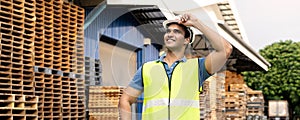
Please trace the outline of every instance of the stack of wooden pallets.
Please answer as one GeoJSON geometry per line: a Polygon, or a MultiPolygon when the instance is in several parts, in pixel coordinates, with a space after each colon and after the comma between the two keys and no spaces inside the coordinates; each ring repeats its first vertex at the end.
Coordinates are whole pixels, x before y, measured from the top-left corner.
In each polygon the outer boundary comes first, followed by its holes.
{"type": "Polygon", "coordinates": [[[100,85],[101,83],[101,72],[102,68],[100,67],[102,67],[100,63],[100,60],[98,59],[94,59],[89,57],[85,57],[85,71],[86,69],[85,73],[86,85],[100,85]]]}
{"type": "Polygon", "coordinates": [[[231,84],[245,84],[244,80],[242,75],[235,72],[230,71],[226,71],[225,87],[225,91],[230,91],[229,89],[231,84]]]}
{"type": "Polygon", "coordinates": [[[226,92],[225,100],[226,114],[226,118],[233,119],[244,119],[246,118],[245,114],[246,110],[246,104],[247,106],[246,99],[246,86],[243,84],[230,84],[230,91],[228,92],[226,92]]]}
{"type": "Polygon", "coordinates": [[[203,86],[203,93],[200,94],[200,114],[201,120],[210,119],[215,119],[238,120],[243,120],[249,117],[253,118],[259,118],[263,119],[264,114],[264,110],[263,108],[264,104],[262,91],[254,91],[247,86],[244,82],[243,78],[240,74],[229,71],[225,71],[225,76],[223,72],[220,72],[214,75],[206,81],[203,86]]]}
{"type": "Polygon", "coordinates": [[[251,90],[250,87],[247,91],[247,110],[246,112],[247,118],[250,117],[257,117],[262,118],[264,115],[264,98],[262,92],[263,91],[251,90]]]}
{"type": "Polygon", "coordinates": [[[38,101],[38,97],[29,95],[24,95],[6,94],[0,94],[0,118],[6,120],[37,120],[38,118],[38,111],[37,107],[38,101]]]}
{"type": "Polygon", "coordinates": [[[199,96],[200,113],[200,119],[203,120],[207,119],[209,115],[210,109],[209,104],[207,104],[209,101],[209,81],[205,81],[203,84],[202,89],[203,87],[203,89],[199,96]]]}
{"type": "Polygon", "coordinates": [[[200,116],[201,120],[212,119],[223,119],[225,114],[224,115],[225,110],[225,106],[224,102],[225,98],[225,90],[224,88],[225,76],[224,72],[220,72],[212,76],[207,80],[204,83],[202,87],[203,87],[203,91],[200,95],[200,116]]]}
{"type": "Polygon", "coordinates": [[[102,120],[115,120],[119,119],[119,112],[118,105],[120,97],[124,88],[119,86],[90,86],[89,95],[89,115],[91,119],[102,120]]]}
{"type": "MultiPolygon", "coordinates": [[[[13,98],[19,98],[19,96],[28,96],[35,97],[38,110],[34,112],[26,111],[20,112],[25,119],[29,119],[37,117],[36,119],[85,119],[84,96],[84,62],[83,39],[84,11],[83,9],[67,2],[60,0],[0,0],[0,54],[0,97],[4,97],[8,95],[14,96],[13,98]],[[25,116],[36,116],[34,117],[24,117],[25,116]]],[[[19,113],[12,108],[12,115],[6,118],[14,117],[14,113],[19,113]]],[[[19,104],[20,99],[14,99],[14,104],[19,104]]],[[[9,100],[3,100],[0,104],[6,107],[5,102],[9,100]]],[[[22,103],[27,105],[26,98],[22,103]]]]}
{"type": "Polygon", "coordinates": [[[225,96],[225,79],[226,73],[225,71],[223,72],[218,72],[216,78],[216,90],[217,88],[216,95],[216,113],[217,119],[223,119],[225,116],[225,99],[226,101],[225,96]]]}
{"type": "Polygon", "coordinates": [[[90,57],[86,57],[84,58],[85,64],[85,86],[86,108],[87,112],[88,110],[89,93],[89,86],[91,86],[100,85],[101,83],[101,72],[102,68],[100,67],[102,67],[99,59],[95,59],[90,57]]]}
{"type": "Polygon", "coordinates": [[[230,91],[228,92],[226,92],[225,107],[226,105],[226,119],[246,119],[258,118],[263,119],[264,115],[264,98],[262,92],[263,91],[254,90],[250,89],[247,85],[243,84],[230,84],[230,91]]]}
{"type": "Polygon", "coordinates": [[[228,119],[238,120],[241,119],[246,119],[246,113],[245,115],[246,109],[246,104],[247,106],[246,99],[247,90],[246,92],[247,85],[244,85],[244,80],[241,74],[239,74],[235,72],[230,71],[226,71],[225,88],[225,102],[226,114],[225,118],[228,119]]]}
{"type": "Polygon", "coordinates": [[[51,1],[35,0],[35,16],[37,17],[35,23],[35,29],[34,48],[35,54],[34,58],[35,64],[35,80],[38,84],[40,100],[39,103],[39,118],[52,119],[84,119],[85,116],[84,99],[83,56],[83,27],[84,13],[83,9],[69,3],[57,0],[58,1],[51,1]]]}

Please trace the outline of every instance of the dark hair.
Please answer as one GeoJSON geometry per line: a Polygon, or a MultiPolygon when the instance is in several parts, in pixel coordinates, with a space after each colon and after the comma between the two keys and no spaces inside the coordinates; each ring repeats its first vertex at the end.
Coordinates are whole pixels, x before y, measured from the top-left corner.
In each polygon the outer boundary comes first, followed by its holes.
{"type": "Polygon", "coordinates": [[[177,23],[178,22],[170,22],[172,23],[168,23],[166,26],[168,27],[172,24],[176,24],[182,28],[183,28],[183,29],[185,33],[184,37],[186,38],[190,38],[191,40],[189,41],[192,41],[192,35],[190,34],[193,34],[192,30],[188,27],[185,26],[185,25],[177,23]]]}

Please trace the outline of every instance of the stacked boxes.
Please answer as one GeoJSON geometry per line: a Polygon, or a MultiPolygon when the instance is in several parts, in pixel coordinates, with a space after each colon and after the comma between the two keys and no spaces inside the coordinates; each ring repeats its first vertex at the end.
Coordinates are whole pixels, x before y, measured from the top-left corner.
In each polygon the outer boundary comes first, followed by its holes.
{"type": "Polygon", "coordinates": [[[91,119],[102,120],[115,120],[119,119],[119,114],[118,105],[120,97],[124,88],[125,87],[113,86],[90,86],[89,97],[89,115],[91,119]]]}
{"type": "Polygon", "coordinates": [[[0,98],[11,95],[10,99],[0,101],[1,106],[6,106],[7,102],[14,100],[13,105],[23,106],[23,104],[19,104],[20,98],[25,107],[34,103],[32,102],[26,103],[28,97],[23,100],[23,96],[30,96],[35,98],[35,111],[14,111],[14,109],[8,110],[5,118],[10,119],[15,119],[17,115],[21,119],[85,119],[84,88],[84,82],[83,35],[84,13],[83,9],[62,0],[25,0],[21,1],[15,0],[0,0],[0,39],[0,54],[0,98]],[[16,115],[13,113],[21,113],[16,115]]]}

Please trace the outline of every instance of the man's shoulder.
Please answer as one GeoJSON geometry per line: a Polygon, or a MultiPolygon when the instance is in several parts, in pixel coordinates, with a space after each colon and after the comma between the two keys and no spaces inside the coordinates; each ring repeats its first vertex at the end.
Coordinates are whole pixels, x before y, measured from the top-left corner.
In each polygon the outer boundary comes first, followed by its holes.
{"type": "Polygon", "coordinates": [[[205,57],[198,57],[194,58],[186,59],[189,61],[196,61],[205,60],[205,57]]]}
{"type": "Polygon", "coordinates": [[[143,70],[143,68],[147,68],[157,66],[163,65],[162,62],[161,62],[158,60],[152,60],[154,61],[150,61],[143,63],[142,68],[143,70]]]}

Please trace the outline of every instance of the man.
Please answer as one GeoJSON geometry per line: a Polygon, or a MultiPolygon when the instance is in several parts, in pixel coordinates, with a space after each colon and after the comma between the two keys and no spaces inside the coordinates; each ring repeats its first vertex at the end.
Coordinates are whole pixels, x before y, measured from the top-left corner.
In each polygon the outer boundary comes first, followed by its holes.
{"type": "Polygon", "coordinates": [[[143,65],[137,72],[133,79],[125,90],[122,96],[121,96],[119,104],[121,117],[122,120],[131,120],[131,104],[135,102],[137,97],[144,91],[144,97],[142,119],[145,120],[200,120],[199,99],[199,95],[200,87],[206,78],[218,71],[223,67],[232,50],[232,46],[222,37],[204,24],[194,16],[190,14],[184,14],[176,20],[168,20],[163,23],[167,30],[164,36],[164,42],[167,49],[165,54],[161,56],[159,60],[148,62],[143,65]],[[201,31],[208,39],[215,50],[204,58],[187,59],[184,55],[186,47],[191,41],[190,37],[192,36],[191,30],[187,27],[193,27],[201,31]]]}

